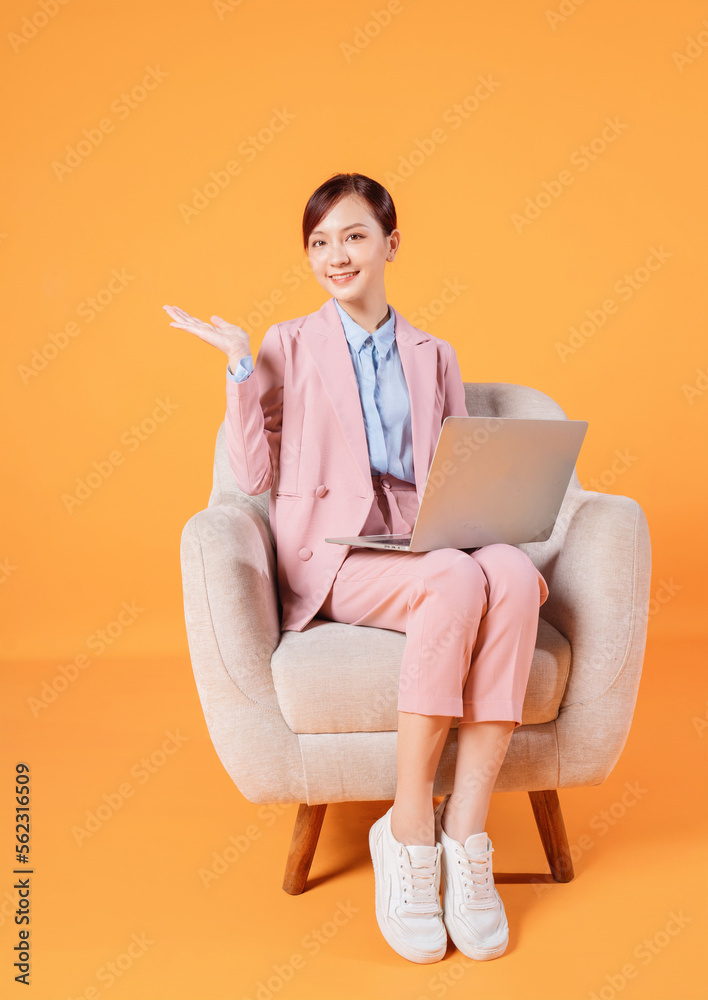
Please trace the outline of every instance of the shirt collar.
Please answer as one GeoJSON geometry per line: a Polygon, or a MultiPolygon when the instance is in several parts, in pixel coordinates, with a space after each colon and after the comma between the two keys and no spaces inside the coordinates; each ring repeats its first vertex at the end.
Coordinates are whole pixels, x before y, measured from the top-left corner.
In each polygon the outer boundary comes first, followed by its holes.
{"type": "Polygon", "coordinates": [[[395,338],[395,314],[392,308],[388,305],[389,315],[384,324],[371,334],[352,319],[340,305],[336,298],[333,298],[342,322],[346,338],[351,347],[358,353],[361,349],[366,339],[370,337],[374,340],[379,357],[382,358],[386,356],[395,338]]]}

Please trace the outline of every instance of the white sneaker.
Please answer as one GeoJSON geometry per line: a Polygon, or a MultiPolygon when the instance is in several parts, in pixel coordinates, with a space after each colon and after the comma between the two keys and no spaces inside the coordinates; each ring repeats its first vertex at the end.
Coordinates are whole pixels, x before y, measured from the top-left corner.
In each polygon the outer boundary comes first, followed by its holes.
{"type": "Polygon", "coordinates": [[[441,872],[441,845],[404,845],[394,838],[391,827],[392,806],[370,829],[369,842],[375,877],[375,908],[378,925],[387,943],[401,956],[413,962],[424,964],[436,962],[444,957],[447,947],[447,935],[442,918],[442,909],[439,896],[441,872]]]}
{"type": "Polygon", "coordinates": [[[475,960],[493,959],[503,954],[508,944],[509,928],[503,903],[494,885],[491,856],[494,850],[492,843],[486,832],[471,834],[462,844],[449,837],[442,828],[442,819],[449,795],[435,809],[435,822],[436,840],[442,849],[442,889],[443,919],[451,938],[461,953],[475,960]]]}

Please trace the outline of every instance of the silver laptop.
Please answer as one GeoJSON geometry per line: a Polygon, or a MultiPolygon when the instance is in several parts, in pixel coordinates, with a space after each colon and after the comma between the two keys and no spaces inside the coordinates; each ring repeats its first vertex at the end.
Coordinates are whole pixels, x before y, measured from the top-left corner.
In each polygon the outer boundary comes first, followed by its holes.
{"type": "Polygon", "coordinates": [[[550,537],[571,478],[588,425],[584,420],[471,417],[448,416],[443,422],[412,533],[325,538],[330,543],[418,552],[447,547],[467,549],[497,542],[514,544],[545,541],[550,537]]]}

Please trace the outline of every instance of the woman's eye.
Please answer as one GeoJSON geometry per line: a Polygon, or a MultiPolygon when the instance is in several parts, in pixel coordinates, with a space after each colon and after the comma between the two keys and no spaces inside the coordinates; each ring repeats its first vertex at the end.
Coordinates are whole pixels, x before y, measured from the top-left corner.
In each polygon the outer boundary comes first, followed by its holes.
{"type": "MultiPolygon", "coordinates": [[[[312,249],[318,248],[318,244],[325,242],[322,240],[316,240],[310,245],[312,249]]],[[[348,239],[353,236],[355,236],[359,239],[363,238],[363,234],[353,233],[346,238],[348,239]]]]}

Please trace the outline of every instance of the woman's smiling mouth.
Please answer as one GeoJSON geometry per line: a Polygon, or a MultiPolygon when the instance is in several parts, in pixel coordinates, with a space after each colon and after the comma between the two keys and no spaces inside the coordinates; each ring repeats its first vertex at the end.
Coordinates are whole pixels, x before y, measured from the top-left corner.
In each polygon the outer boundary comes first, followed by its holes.
{"type": "Polygon", "coordinates": [[[343,283],[349,281],[359,273],[359,271],[355,271],[338,274],[330,275],[330,279],[337,283],[343,283]]]}

